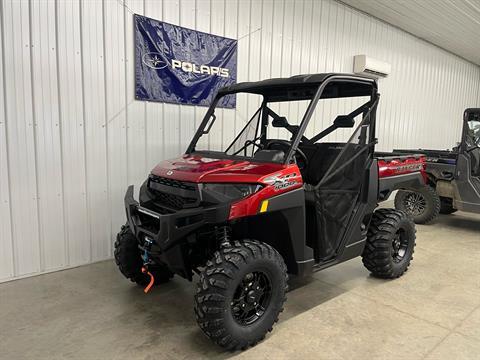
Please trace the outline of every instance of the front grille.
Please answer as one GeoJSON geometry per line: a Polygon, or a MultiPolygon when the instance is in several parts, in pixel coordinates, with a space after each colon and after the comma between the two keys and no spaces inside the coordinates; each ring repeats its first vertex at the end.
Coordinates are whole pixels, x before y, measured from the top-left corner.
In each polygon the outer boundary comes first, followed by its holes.
{"type": "Polygon", "coordinates": [[[149,190],[154,196],[153,200],[153,205],[158,208],[164,208],[178,210],[195,206],[197,203],[197,198],[196,185],[192,183],[184,182],[177,180],[160,177],[152,175],[150,177],[150,181],[164,186],[172,188],[172,192],[159,190],[149,184],[149,190]],[[176,189],[185,190],[189,196],[182,196],[174,193],[176,189]]]}
{"type": "Polygon", "coordinates": [[[195,191],[196,189],[195,185],[191,183],[179,181],[179,180],[172,179],[151,175],[149,180],[159,184],[169,186],[186,190],[195,191]]]}
{"type": "Polygon", "coordinates": [[[157,191],[153,190],[156,196],[155,201],[168,207],[175,209],[181,209],[193,204],[197,202],[195,198],[189,198],[162,192],[157,191]]]}

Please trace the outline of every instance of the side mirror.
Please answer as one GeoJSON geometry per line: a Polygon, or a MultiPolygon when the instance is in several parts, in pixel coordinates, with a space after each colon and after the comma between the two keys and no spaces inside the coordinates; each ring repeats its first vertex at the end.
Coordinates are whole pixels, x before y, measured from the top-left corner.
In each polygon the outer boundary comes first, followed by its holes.
{"type": "Polygon", "coordinates": [[[278,128],[285,128],[289,127],[289,124],[286,118],[287,117],[280,117],[282,116],[274,118],[272,122],[272,126],[278,128]]]}
{"type": "Polygon", "coordinates": [[[334,120],[333,125],[337,128],[350,128],[354,127],[355,122],[353,118],[346,115],[340,115],[334,120]]]}

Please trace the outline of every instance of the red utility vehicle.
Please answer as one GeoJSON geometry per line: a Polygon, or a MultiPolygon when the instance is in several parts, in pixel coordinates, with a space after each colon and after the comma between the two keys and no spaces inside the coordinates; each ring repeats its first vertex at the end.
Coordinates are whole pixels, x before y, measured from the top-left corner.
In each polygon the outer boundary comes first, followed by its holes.
{"type": "Polygon", "coordinates": [[[283,308],[289,275],[304,276],[361,255],[364,264],[376,277],[395,278],[401,276],[409,266],[415,246],[415,224],[400,210],[374,208],[395,189],[423,185],[423,158],[408,155],[400,157],[375,154],[375,114],[379,98],[376,81],[368,78],[346,74],[315,74],[237,84],[221,90],[208,110],[185,154],[179,158],[162,162],[152,172],[140,189],[139,202],[133,198],[133,185],[128,188],[125,198],[127,224],[118,235],[115,245],[115,259],[122,273],[131,280],[143,285],[168,281],[175,273],[191,281],[195,272],[199,275],[194,307],[198,323],[205,334],[218,344],[229,349],[244,349],[257,343],[271,330],[283,308]],[[261,97],[261,101],[234,140],[212,151],[213,127],[226,122],[225,113],[216,107],[222,97],[253,93],[261,97]],[[323,99],[346,98],[358,100],[364,97],[366,101],[348,114],[336,116],[331,125],[316,135],[307,136],[306,129],[316,108],[323,99]],[[295,104],[302,101],[309,103],[299,125],[293,125],[274,111],[279,103],[295,104]],[[326,142],[328,135],[337,131],[344,134],[353,129],[347,142],[326,142]],[[279,132],[289,134],[287,139],[278,137],[279,132]]]}

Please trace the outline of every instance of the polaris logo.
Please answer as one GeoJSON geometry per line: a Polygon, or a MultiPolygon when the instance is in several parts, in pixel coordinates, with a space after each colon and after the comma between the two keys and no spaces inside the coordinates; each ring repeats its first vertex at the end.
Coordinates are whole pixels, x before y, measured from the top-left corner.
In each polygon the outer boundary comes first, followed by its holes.
{"type": "Polygon", "coordinates": [[[172,65],[171,63],[173,69],[180,69],[185,72],[190,72],[198,74],[203,74],[214,75],[222,77],[229,77],[229,69],[225,68],[218,67],[206,65],[202,64],[203,65],[198,65],[193,63],[172,59],[172,65]]]}
{"type": "Polygon", "coordinates": [[[142,62],[147,66],[153,69],[162,69],[167,67],[168,65],[169,64],[162,59],[162,54],[155,52],[151,52],[149,53],[145,53],[142,57],[142,62]]]}
{"type": "Polygon", "coordinates": [[[142,58],[142,62],[147,66],[153,69],[161,70],[169,66],[173,69],[178,69],[184,72],[189,73],[200,74],[213,75],[227,78],[230,77],[229,70],[228,68],[225,68],[203,64],[196,64],[191,62],[178,60],[179,59],[173,59],[169,62],[164,60],[164,54],[157,52],[150,52],[144,54],[142,58]]]}

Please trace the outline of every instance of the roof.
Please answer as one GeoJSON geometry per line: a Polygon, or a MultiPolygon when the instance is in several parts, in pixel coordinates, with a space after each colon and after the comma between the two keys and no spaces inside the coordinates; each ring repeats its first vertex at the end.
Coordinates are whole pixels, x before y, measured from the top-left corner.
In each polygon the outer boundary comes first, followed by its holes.
{"type": "Polygon", "coordinates": [[[378,88],[374,79],[354,74],[344,73],[319,73],[315,74],[298,75],[287,78],[275,78],[263,80],[255,82],[243,82],[219,89],[219,95],[223,95],[241,92],[251,93],[264,95],[270,101],[280,101],[309,99],[313,97],[319,85],[329,78],[336,77],[335,81],[327,85],[322,95],[322,98],[331,98],[361,96],[371,96],[372,90],[378,88]]]}

